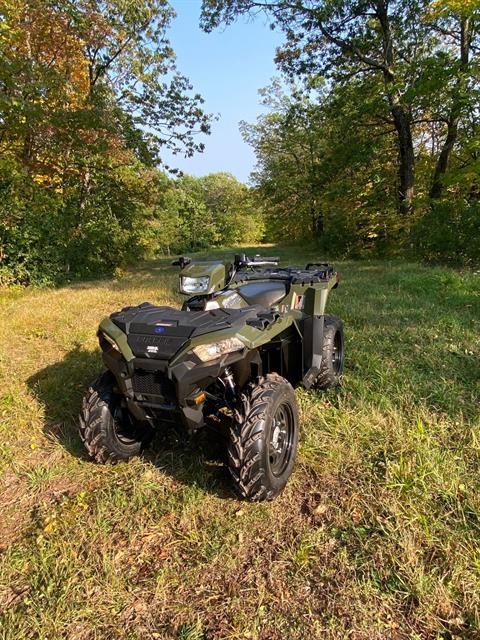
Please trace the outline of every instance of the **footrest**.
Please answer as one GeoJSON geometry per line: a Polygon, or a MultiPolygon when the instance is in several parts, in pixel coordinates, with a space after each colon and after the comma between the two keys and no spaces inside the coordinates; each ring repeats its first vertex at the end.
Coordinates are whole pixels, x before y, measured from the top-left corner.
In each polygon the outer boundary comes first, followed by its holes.
{"type": "Polygon", "coordinates": [[[304,376],[302,381],[303,385],[306,389],[310,389],[314,384],[317,379],[320,372],[319,368],[312,366],[307,372],[304,376]]]}
{"type": "Polygon", "coordinates": [[[267,311],[269,312],[259,312],[256,317],[248,319],[246,322],[246,324],[254,327],[260,329],[265,329],[279,318],[280,314],[277,312],[267,311]]]}

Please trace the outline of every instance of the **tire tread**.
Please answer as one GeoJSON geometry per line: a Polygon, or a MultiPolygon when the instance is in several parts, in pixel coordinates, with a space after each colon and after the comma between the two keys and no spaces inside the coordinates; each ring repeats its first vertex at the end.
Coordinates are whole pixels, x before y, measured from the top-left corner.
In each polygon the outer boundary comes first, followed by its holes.
{"type": "Polygon", "coordinates": [[[240,404],[230,428],[230,433],[228,451],[229,469],[235,490],[241,498],[256,501],[271,499],[277,495],[268,486],[267,470],[264,466],[257,445],[264,435],[264,429],[269,407],[275,394],[283,387],[284,391],[294,397],[293,389],[287,381],[276,373],[271,373],[249,384],[242,395],[240,404]]]}
{"type": "Polygon", "coordinates": [[[343,323],[338,317],[326,315],[325,318],[322,351],[322,359],[320,368],[320,372],[313,386],[316,389],[327,389],[339,386],[341,374],[336,374],[332,365],[332,355],[334,347],[334,341],[336,333],[340,330],[343,342],[343,323]]]}
{"type": "Polygon", "coordinates": [[[105,371],[92,383],[83,399],[81,411],[79,418],[79,431],[80,437],[90,457],[99,464],[112,464],[127,459],[140,451],[141,443],[132,445],[130,454],[115,449],[108,431],[108,426],[112,419],[113,392],[115,379],[111,372],[105,371]]]}

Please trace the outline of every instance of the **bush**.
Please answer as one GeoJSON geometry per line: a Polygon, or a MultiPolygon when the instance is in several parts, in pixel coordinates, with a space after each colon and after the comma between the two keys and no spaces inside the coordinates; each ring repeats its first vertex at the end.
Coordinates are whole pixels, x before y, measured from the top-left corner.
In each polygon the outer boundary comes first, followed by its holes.
{"type": "Polygon", "coordinates": [[[134,167],[105,175],[101,173],[92,177],[89,196],[84,206],[80,206],[80,187],[76,184],[61,191],[52,187],[38,184],[13,164],[0,165],[0,284],[7,285],[15,283],[40,285],[57,283],[81,277],[94,277],[111,273],[117,268],[143,257],[146,231],[145,219],[150,213],[150,200],[151,194],[141,173],[134,167]]]}
{"type": "Polygon", "coordinates": [[[432,207],[429,212],[420,219],[413,232],[413,243],[418,255],[428,262],[447,263],[454,265],[478,265],[480,261],[480,203],[452,202],[442,202],[432,207]]]}
{"type": "Polygon", "coordinates": [[[212,246],[257,241],[262,238],[263,228],[260,209],[253,204],[249,189],[231,176],[220,174],[199,178],[186,177],[182,180],[172,181],[159,171],[145,166],[131,158],[129,164],[115,168],[106,166],[92,157],[86,185],[85,174],[73,174],[65,177],[60,188],[58,181],[42,181],[22,168],[14,159],[3,158],[0,163],[0,285],[21,284],[47,285],[80,278],[88,278],[111,274],[117,269],[158,254],[206,249],[212,246]]]}

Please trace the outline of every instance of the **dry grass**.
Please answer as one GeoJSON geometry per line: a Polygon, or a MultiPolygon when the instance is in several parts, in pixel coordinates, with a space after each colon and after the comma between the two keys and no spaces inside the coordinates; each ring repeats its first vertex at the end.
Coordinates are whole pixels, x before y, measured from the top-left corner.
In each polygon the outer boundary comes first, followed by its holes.
{"type": "MultiPolygon", "coordinates": [[[[302,410],[302,444],[296,471],[285,493],[275,503],[258,505],[239,502],[231,494],[225,472],[215,458],[215,444],[205,439],[181,443],[174,435],[158,443],[144,458],[111,467],[95,466],[85,459],[76,431],[76,416],[84,388],[102,367],[94,333],[100,318],[118,307],[145,301],[176,304],[175,277],[164,261],[130,272],[119,279],[45,290],[11,290],[0,293],[0,474],[0,639],[21,640],[26,638],[88,640],[175,638],[181,640],[233,639],[292,640],[311,638],[369,640],[480,638],[479,452],[480,330],[480,276],[398,263],[342,263],[343,284],[332,297],[330,311],[344,317],[348,341],[346,376],[342,390],[320,394],[297,391],[302,410]]],[[[284,249],[284,258],[300,263],[317,256],[284,249]]]]}

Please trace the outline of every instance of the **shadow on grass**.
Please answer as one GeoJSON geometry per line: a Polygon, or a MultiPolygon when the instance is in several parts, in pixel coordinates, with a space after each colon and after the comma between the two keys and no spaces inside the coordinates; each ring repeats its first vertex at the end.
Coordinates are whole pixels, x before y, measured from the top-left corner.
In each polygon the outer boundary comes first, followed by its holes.
{"type": "Polygon", "coordinates": [[[208,429],[201,429],[198,433],[188,436],[181,427],[177,429],[170,427],[159,431],[149,449],[144,452],[144,459],[149,461],[159,469],[177,482],[195,488],[228,500],[234,497],[228,470],[225,464],[226,458],[226,445],[219,432],[208,429]]]}
{"type": "Polygon", "coordinates": [[[66,355],[64,359],[40,370],[28,379],[27,383],[35,396],[44,408],[44,432],[46,436],[61,443],[68,452],[77,457],[88,459],[78,433],[78,416],[83,396],[89,384],[102,371],[102,363],[99,350],[89,351],[78,345],[66,355]]]}
{"type": "MultiPolygon", "coordinates": [[[[60,443],[71,455],[84,460],[89,459],[78,432],[78,417],[83,397],[89,385],[103,369],[99,350],[89,351],[77,346],[60,361],[44,368],[29,378],[27,383],[35,396],[43,406],[45,415],[44,432],[47,437],[60,443]]],[[[157,467],[176,481],[188,485],[192,485],[221,497],[232,497],[229,487],[227,471],[222,463],[225,449],[217,434],[207,429],[189,437],[180,426],[165,426],[159,429],[151,445],[143,454],[144,459],[157,467]]]]}

